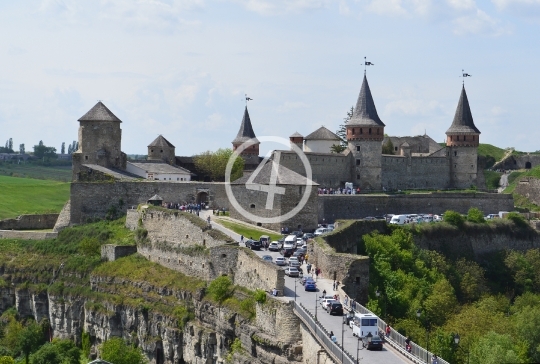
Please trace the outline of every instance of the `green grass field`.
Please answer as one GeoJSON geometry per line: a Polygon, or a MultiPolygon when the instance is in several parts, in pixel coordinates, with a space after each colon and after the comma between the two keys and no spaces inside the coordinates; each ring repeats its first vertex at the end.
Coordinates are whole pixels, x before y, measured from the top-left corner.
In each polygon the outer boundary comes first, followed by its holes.
{"type": "Polygon", "coordinates": [[[504,156],[506,152],[505,150],[490,144],[486,144],[480,143],[478,149],[478,155],[489,157],[488,156],[494,157],[495,161],[500,161],[504,156]]]}
{"type": "Polygon", "coordinates": [[[283,237],[279,234],[273,234],[254,228],[221,219],[215,219],[220,221],[218,223],[229,229],[235,232],[235,233],[243,235],[246,239],[251,237],[254,239],[258,240],[261,235],[266,235],[270,236],[271,241],[276,241],[283,237]]]}
{"type": "Polygon", "coordinates": [[[63,166],[48,166],[38,165],[34,163],[15,164],[9,163],[0,163],[0,175],[18,177],[30,178],[46,180],[53,180],[66,182],[70,182],[72,178],[72,169],[71,165],[63,166]]]}
{"type": "Polygon", "coordinates": [[[70,183],[57,181],[22,178],[3,176],[0,175],[0,219],[12,218],[22,214],[56,213],[60,212],[62,208],[69,198],[70,187],[70,183]]]}

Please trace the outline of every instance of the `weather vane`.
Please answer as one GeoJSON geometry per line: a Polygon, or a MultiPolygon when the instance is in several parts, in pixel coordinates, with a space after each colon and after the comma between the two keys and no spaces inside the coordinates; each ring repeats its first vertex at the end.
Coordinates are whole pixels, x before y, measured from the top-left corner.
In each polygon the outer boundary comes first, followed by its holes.
{"type": "Polygon", "coordinates": [[[473,76],[469,74],[464,72],[463,68],[462,71],[463,84],[464,86],[464,79],[467,77],[471,77],[473,76]]]}
{"type": "Polygon", "coordinates": [[[245,94],[246,108],[247,106],[248,101],[252,101],[253,99],[247,96],[247,94],[245,94]]]}
{"type": "Polygon", "coordinates": [[[366,61],[366,57],[364,57],[365,62],[364,65],[365,67],[364,72],[366,75],[366,70],[367,66],[373,66],[374,64],[374,63],[366,61]]]}

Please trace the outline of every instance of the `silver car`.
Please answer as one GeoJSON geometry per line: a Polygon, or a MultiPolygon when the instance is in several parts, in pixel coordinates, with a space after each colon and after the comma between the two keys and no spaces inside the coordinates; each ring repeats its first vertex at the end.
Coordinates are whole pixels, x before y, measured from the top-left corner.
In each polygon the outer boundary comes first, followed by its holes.
{"type": "Polygon", "coordinates": [[[275,260],[275,264],[279,266],[286,266],[287,264],[286,259],[283,257],[276,257],[275,260]]]}
{"type": "Polygon", "coordinates": [[[290,277],[299,277],[300,272],[299,271],[296,267],[287,267],[285,270],[285,274],[289,276],[290,277]]]}

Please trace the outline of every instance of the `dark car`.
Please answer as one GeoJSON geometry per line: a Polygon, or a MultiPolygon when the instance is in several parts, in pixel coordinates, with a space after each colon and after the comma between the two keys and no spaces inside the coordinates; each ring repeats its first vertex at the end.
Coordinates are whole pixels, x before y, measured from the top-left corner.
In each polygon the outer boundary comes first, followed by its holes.
{"type": "Polygon", "coordinates": [[[310,282],[315,282],[313,278],[310,276],[304,276],[301,281],[301,284],[304,285],[310,282]]]}
{"type": "Polygon", "coordinates": [[[314,238],[314,234],[310,233],[306,233],[302,236],[303,240],[305,240],[306,242],[306,240],[314,238]]]}
{"type": "Polygon", "coordinates": [[[382,350],[384,341],[380,336],[376,335],[375,335],[371,337],[371,342],[368,341],[367,337],[364,337],[363,340],[364,346],[369,350],[382,350]]]}
{"type": "Polygon", "coordinates": [[[331,303],[331,305],[329,307],[328,311],[330,315],[342,316],[343,314],[343,307],[341,303],[331,303]]]}
{"type": "MultiPolygon", "coordinates": [[[[251,240],[250,243],[249,248],[252,250],[260,250],[262,246],[261,242],[256,240],[251,240]]],[[[247,242],[246,245],[247,247],[247,242]]]]}
{"type": "Polygon", "coordinates": [[[255,241],[251,239],[247,239],[245,242],[245,246],[249,248],[251,247],[251,244],[255,241]]]}
{"type": "Polygon", "coordinates": [[[296,250],[293,254],[293,256],[298,257],[302,257],[300,256],[304,257],[305,256],[305,252],[298,250],[296,250]]]}
{"type": "Polygon", "coordinates": [[[279,252],[285,257],[291,257],[293,255],[294,251],[294,249],[283,249],[279,252]]]}
{"type": "Polygon", "coordinates": [[[303,236],[303,232],[299,231],[294,231],[288,235],[294,235],[298,237],[302,237],[303,236]]]}

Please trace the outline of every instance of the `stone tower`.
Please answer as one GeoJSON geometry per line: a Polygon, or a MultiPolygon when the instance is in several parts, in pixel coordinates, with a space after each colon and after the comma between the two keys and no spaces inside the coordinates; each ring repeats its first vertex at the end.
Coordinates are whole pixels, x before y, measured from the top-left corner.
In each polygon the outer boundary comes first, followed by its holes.
{"type": "Polygon", "coordinates": [[[477,183],[477,150],[479,143],[479,138],[480,132],[475,126],[464,86],[463,86],[455,115],[451,127],[446,131],[447,139],[446,143],[447,149],[447,154],[450,160],[450,180],[452,188],[468,188],[477,183]]]}
{"type": "Polygon", "coordinates": [[[350,120],[346,123],[348,147],[354,159],[351,174],[352,180],[355,186],[359,186],[362,190],[381,190],[381,184],[382,142],[384,138],[384,129],[385,125],[378,116],[366,76],[364,73],[364,78],[353,115],[350,120]]]}
{"type": "Polygon", "coordinates": [[[247,106],[246,106],[245,110],[239,131],[236,137],[232,142],[233,148],[233,152],[241,145],[245,142],[251,139],[255,140],[256,144],[250,146],[242,151],[241,156],[250,158],[259,155],[259,143],[255,136],[248,111],[247,106]]]}
{"type": "Polygon", "coordinates": [[[303,150],[303,142],[304,138],[300,133],[296,132],[289,137],[289,138],[291,146],[291,151],[292,149],[292,145],[295,145],[301,149],[299,150],[303,150]]]}
{"type": "Polygon", "coordinates": [[[86,164],[93,165],[97,165],[108,168],[115,168],[125,170],[127,157],[121,150],[121,131],[120,124],[122,121],[117,117],[100,101],[97,104],[78,120],[80,123],[78,134],[79,149],[73,153],[73,179],[77,180],[77,174],[81,171],[81,166],[86,164]]]}
{"type": "Polygon", "coordinates": [[[159,160],[167,162],[165,163],[173,164],[175,161],[175,146],[173,145],[166,139],[160,134],[153,142],[148,145],[148,160],[159,160]]]}

